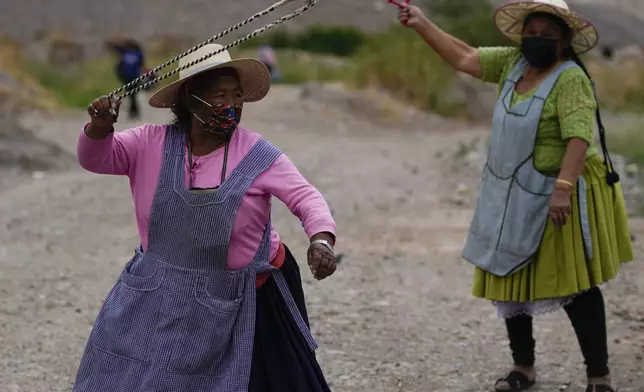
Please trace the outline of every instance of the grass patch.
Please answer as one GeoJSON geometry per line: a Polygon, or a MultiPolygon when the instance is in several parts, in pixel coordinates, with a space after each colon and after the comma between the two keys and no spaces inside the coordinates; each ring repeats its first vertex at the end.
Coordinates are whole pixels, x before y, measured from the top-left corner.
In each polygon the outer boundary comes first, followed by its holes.
{"type": "Polygon", "coordinates": [[[616,112],[624,112],[641,113],[644,109],[644,68],[640,61],[624,61],[617,64],[610,64],[597,60],[589,59],[586,63],[590,73],[595,82],[601,106],[608,110],[616,112]]]}
{"type": "MultiPolygon", "coordinates": [[[[114,71],[117,61],[116,56],[108,55],[87,61],[75,68],[63,70],[55,68],[48,64],[32,60],[24,62],[23,69],[30,75],[39,82],[41,86],[52,93],[63,106],[78,108],[85,108],[95,98],[109,93],[122,85],[116,76],[114,71]]],[[[164,56],[153,54],[148,57],[149,64],[157,64],[168,59],[170,55],[164,56]]],[[[158,89],[176,79],[176,74],[152,87],[158,89]]]]}
{"type": "MultiPolygon", "coordinates": [[[[372,85],[383,87],[402,99],[422,109],[428,110],[447,117],[463,117],[466,113],[465,102],[453,95],[456,72],[439,57],[413,30],[396,23],[387,31],[369,36],[365,44],[355,57],[356,65],[352,80],[357,87],[372,85]]],[[[507,45],[508,41],[498,32],[491,19],[493,8],[488,2],[479,0],[433,0],[424,3],[428,14],[443,29],[473,46],[484,46],[507,45]]]]}
{"type": "Polygon", "coordinates": [[[18,82],[19,86],[14,86],[0,82],[0,104],[9,101],[13,104],[23,108],[54,109],[59,107],[56,97],[42,87],[38,81],[25,71],[23,66],[24,60],[19,43],[9,38],[0,36],[0,63],[3,67],[0,71],[5,73],[11,78],[18,82]]]}
{"type": "Polygon", "coordinates": [[[256,48],[261,45],[269,45],[277,49],[291,49],[295,50],[321,54],[328,54],[343,57],[350,56],[357,52],[367,38],[367,34],[357,28],[334,26],[313,25],[308,28],[297,32],[291,32],[284,28],[278,28],[254,39],[247,41],[240,46],[243,50],[256,48]]]}
{"type": "Polygon", "coordinates": [[[644,122],[640,122],[629,126],[610,135],[609,146],[610,151],[620,155],[624,156],[629,163],[633,163],[644,168],[644,140],[644,122]]]}
{"type": "Polygon", "coordinates": [[[430,1],[425,1],[425,8],[429,17],[439,26],[445,31],[474,47],[507,45],[510,41],[498,31],[493,21],[493,16],[495,9],[489,1],[481,0],[432,0],[430,1]]]}
{"type": "MultiPolygon", "coordinates": [[[[86,62],[74,69],[63,70],[55,68],[48,64],[35,61],[25,61],[22,66],[25,72],[38,82],[43,88],[52,93],[59,103],[67,107],[84,108],[95,98],[109,93],[122,85],[113,71],[118,60],[113,56],[103,56],[86,62]]],[[[316,55],[288,50],[278,51],[279,68],[281,75],[280,83],[291,84],[297,84],[309,81],[323,81],[339,80],[346,77],[350,64],[341,61],[333,57],[316,55]]],[[[175,54],[160,54],[150,53],[146,55],[148,64],[155,66],[164,62],[171,58],[175,54]]],[[[152,89],[156,90],[177,79],[179,75],[174,75],[154,85],[152,89]]],[[[254,51],[231,51],[232,57],[253,57],[254,51]]],[[[175,68],[176,64],[160,71],[159,76],[175,68]]]]}
{"type": "Polygon", "coordinates": [[[397,96],[422,108],[447,116],[454,116],[460,113],[462,106],[447,99],[444,94],[453,84],[455,73],[439,56],[429,49],[424,41],[420,40],[415,32],[402,27],[394,26],[389,30],[373,36],[355,57],[355,67],[351,76],[351,80],[356,87],[365,87],[371,85],[381,86],[390,91],[397,96]]]}
{"type": "Polygon", "coordinates": [[[327,56],[322,57],[313,55],[306,53],[286,50],[278,52],[278,65],[281,76],[279,83],[288,84],[299,84],[307,82],[323,82],[345,80],[351,71],[353,66],[352,62],[346,62],[327,56]]]}
{"type": "Polygon", "coordinates": [[[34,61],[30,61],[25,64],[25,71],[32,75],[46,89],[53,93],[53,94],[64,106],[85,108],[94,98],[108,93],[118,87],[119,83],[112,71],[109,67],[110,63],[106,61],[94,60],[80,66],[78,69],[63,71],[53,68],[47,64],[34,61]]]}

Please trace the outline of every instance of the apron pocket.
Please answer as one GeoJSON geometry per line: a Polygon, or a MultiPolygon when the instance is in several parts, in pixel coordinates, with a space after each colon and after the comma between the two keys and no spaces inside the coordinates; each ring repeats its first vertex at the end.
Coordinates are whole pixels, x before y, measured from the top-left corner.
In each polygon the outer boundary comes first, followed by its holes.
{"type": "Polygon", "coordinates": [[[233,355],[235,348],[232,342],[240,308],[243,301],[243,279],[238,280],[231,299],[221,294],[214,295],[207,289],[208,283],[207,278],[199,277],[196,281],[193,300],[189,303],[190,309],[188,315],[182,322],[177,340],[173,342],[174,346],[168,365],[168,372],[187,376],[216,377],[223,377],[229,371],[219,365],[225,364],[225,360],[233,355]]]}
{"type": "MultiPolygon", "coordinates": [[[[535,193],[525,188],[522,184],[515,180],[510,193],[508,199],[499,246],[500,250],[517,257],[518,262],[521,258],[525,261],[533,256],[539,248],[548,217],[548,208],[550,200],[550,195],[535,193]]],[[[548,189],[544,186],[537,186],[532,188],[535,189],[548,189]]]]}
{"type": "Polygon", "coordinates": [[[502,227],[502,218],[509,189],[511,183],[511,179],[502,179],[496,176],[486,164],[479,187],[475,213],[472,219],[470,230],[476,237],[491,247],[495,245],[497,241],[497,237],[502,227]]]}
{"type": "Polygon", "coordinates": [[[146,361],[156,325],[159,316],[158,311],[162,298],[159,290],[164,278],[165,270],[158,267],[157,263],[144,261],[137,255],[126,267],[123,271],[120,279],[109,294],[98,315],[92,335],[92,344],[95,349],[122,358],[142,362],[146,361]]]}

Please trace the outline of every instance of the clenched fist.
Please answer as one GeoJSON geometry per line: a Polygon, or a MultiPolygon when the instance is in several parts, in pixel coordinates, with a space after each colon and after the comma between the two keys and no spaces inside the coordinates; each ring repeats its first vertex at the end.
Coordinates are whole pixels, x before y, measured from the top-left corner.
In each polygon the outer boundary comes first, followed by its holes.
{"type": "Polygon", "coordinates": [[[399,11],[398,20],[404,25],[416,29],[424,24],[427,19],[423,12],[419,7],[400,2],[398,5],[400,10],[399,11]]]}

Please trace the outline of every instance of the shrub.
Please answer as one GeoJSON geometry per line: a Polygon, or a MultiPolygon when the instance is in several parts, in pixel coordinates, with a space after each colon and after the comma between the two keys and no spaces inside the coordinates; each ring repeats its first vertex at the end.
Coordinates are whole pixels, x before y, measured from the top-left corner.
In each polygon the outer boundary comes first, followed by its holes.
{"type": "MultiPolygon", "coordinates": [[[[373,84],[381,86],[391,91],[398,96],[420,107],[448,116],[460,115],[464,113],[463,103],[449,98],[456,73],[412,30],[395,24],[388,31],[370,36],[357,57],[356,73],[353,80],[358,87],[373,84]]],[[[496,28],[492,19],[493,10],[490,4],[482,0],[432,0],[426,4],[426,14],[442,29],[474,47],[485,46],[507,45],[508,41],[496,28]]]]}
{"type": "Polygon", "coordinates": [[[512,43],[508,39],[499,32],[493,21],[494,8],[489,1],[483,0],[430,0],[426,4],[427,13],[433,21],[439,25],[442,29],[474,47],[506,45],[512,43]]]}
{"type": "MultiPolygon", "coordinates": [[[[62,105],[84,109],[96,97],[108,94],[116,88],[120,87],[121,83],[115,75],[114,70],[117,60],[114,56],[103,56],[85,62],[77,69],[70,69],[64,70],[53,67],[49,64],[31,60],[24,61],[23,69],[45,89],[52,93],[62,105]]],[[[167,61],[168,57],[149,52],[147,63],[153,66],[167,61]]],[[[153,91],[175,80],[179,76],[176,74],[154,85],[153,91]]],[[[171,66],[158,72],[158,76],[168,72],[175,67],[171,66]]]]}
{"type": "Polygon", "coordinates": [[[644,149],[641,147],[644,146],[644,132],[641,131],[644,129],[644,123],[641,119],[638,121],[633,121],[632,124],[614,130],[608,135],[607,133],[609,152],[619,154],[626,158],[627,162],[635,163],[641,167],[644,167],[644,149]]]}
{"type": "Polygon", "coordinates": [[[455,114],[458,110],[441,97],[442,93],[452,85],[454,73],[413,31],[399,26],[393,26],[389,30],[371,37],[356,58],[356,67],[352,80],[357,87],[363,87],[369,85],[378,85],[385,88],[400,97],[413,103],[422,108],[429,109],[444,114],[455,114]]]}
{"type": "Polygon", "coordinates": [[[276,49],[295,49],[315,53],[328,54],[345,57],[355,54],[367,38],[365,33],[357,29],[349,27],[340,27],[330,26],[314,25],[298,32],[290,32],[285,29],[277,29],[264,35],[248,41],[240,46],[243,50],[253,49],[263,44],[271,46],[276,49]]]}
{"type": "Polygon", "coordinates": [[[366,35],[362,32],[356,29],[347,27],[329,27],[316,25],[302,32],[294,38],[293,48],[318,53],[332,54],[338,56],[348,56],[356,53],[366,40],[366,35]]]}

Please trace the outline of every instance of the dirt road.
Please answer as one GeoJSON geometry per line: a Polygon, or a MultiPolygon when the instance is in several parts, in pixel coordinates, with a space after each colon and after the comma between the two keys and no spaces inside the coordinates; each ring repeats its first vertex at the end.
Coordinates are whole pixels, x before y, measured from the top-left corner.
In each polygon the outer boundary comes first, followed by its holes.
{"type": "MultiPolygon", "coordinates": [[[[324,105],[300,97],[297,88],[275,87],[267,100],[244,108],[244,125],[263,134],[283,149],[312,183],[319,187],[328,199],[338,223],[338,251],[347,255],[334,277],[319,283],[306,274],[305,288],[314,331],[320,345],[319,358],[334,391],[357,392],[423,391],[470,392],[491,390],[492,381],[504,373],[510,361],[503,325],[489,303],[470,297],[471,268],[459,256],[472,208],[453,198],[463,180],[472,189],[476,175],[462,176],[463,170],[453,170],[462,143],[480,135],[481,130],[462,124],[437,121],[409,125],[402,120],[395,129],[351,116],[343,107],[324,105]]],[[[0,390],[4,392],[38,392],[69,391],[85,343],[99,306],[138,242],[127,178],[94,175],[79,169],[27,181],[0,195],[0,390]]],[[[644,263],[630,263],[617,280],[604,287],[609,310],[611,365],[622,392],[644,392],[644,263]]],[[[535,391],[584,391],[584,376],[581,356],[572,329],[563,311],[537,320],[539,384],[535,391]]],[[[56,118],[29,118],[24,121],[41,137],[55,141],[72,152],[85,115],[74,113],[56,118]]],[[[307,241],[299,223],[278,201],[273,214],[278,231],[304,264],[307,241]]],[[[147,109],[145,122],[166,122],[166,112],[147,109]]],[[[118,123],[120,129],[134,125],[124,121],[118,123]]],[[[638,222],[633,222],[637,234],[643,231],[638,222]]]]}

